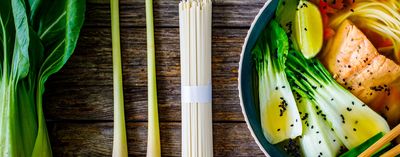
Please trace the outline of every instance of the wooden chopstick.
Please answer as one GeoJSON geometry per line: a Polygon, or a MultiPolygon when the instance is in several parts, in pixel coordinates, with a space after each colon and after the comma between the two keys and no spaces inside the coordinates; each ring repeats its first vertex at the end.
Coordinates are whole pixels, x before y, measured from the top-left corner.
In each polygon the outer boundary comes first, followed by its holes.
{"type": "MultiPolygon", "coordinates": [[[[393,129],[385,135],[375,143],[362,153],[357,157],[370,157],[370,156],[381,148],[386,144],[393,140],[395,138],[400,135],[400,124],[393,129]]],[[[386,153],[395,153],[397,149],[397,153],[398,152],[400,148],[397,148],[400,146],[397,146],[388,152],[386,153]]]]}
{"type": "Polygon", "coordinates": [[[385,153],[380,157],[393,157],[400,154],[400,144],[398,144],[398,145],[385,153]]]}

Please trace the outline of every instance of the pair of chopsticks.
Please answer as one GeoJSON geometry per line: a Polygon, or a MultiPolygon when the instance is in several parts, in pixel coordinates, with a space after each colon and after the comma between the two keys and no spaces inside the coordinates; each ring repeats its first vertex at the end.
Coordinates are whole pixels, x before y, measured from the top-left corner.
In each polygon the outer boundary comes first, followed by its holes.
{"type": "MultiPolygon", "coordinates": [[[[384,136],[375,143],[357,157],[368,157],[372,156],[372,155],[386,144],[388,143],[400,135],[400,124],[397,125],[397,126],[384,136]]],[[[400,144],[399,144],[393,148],[382,155],[380,156],[383,157],[393,157],[400,154],[400,144]]]]}

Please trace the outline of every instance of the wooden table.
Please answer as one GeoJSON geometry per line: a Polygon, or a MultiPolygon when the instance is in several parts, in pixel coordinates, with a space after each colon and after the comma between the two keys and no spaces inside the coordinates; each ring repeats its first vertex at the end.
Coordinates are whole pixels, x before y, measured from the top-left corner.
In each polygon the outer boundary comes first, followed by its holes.
{"type": "MultiPolygon", "coordinates": [[[[86,20],[75,53],[63,69],[48,81],[46,93],[44,97],[46,118],[55,156],[110,156],[112,151],[113,119],[112,72],[110,13],[109,1],[105,0],[88,0],[87,5],[86,20]]],[[[238,64],[242,46],[249,27],[255,16],[266,0],[214,0],[213,7],[213,43],[212,47],[213,99],[213,122],[214,156],[263,156],[248,130],[240,108],[237,88],[238,64]]],[[[130,156],[146,156],[147,126],[147,93],[145,14],[145,5],[144,0],[122,0],[120,6],[121,33],[125,103],[129,152],[130,156]]],[[[180,156],[181,151],[180,100],[180,70],[178,12],[178,0],[154,0],[155,34],[158,94],[162,151],[163,156],[180,156]]]]}

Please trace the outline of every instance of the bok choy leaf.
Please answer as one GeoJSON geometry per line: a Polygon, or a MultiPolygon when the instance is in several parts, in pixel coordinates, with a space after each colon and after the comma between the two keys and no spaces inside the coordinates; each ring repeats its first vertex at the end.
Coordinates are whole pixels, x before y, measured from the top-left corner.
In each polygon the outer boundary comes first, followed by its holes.
{"type": "Polygon", "coordinates": [[[0,156],[52,156],[51,151],[51,147],[47,132],[42,106],[45,83],[50,76],[60,70],[72,54],[75,48],[81,28],[83,24],[85,7],[85,1],[79,0],[64,0],[60,1],[42,0],[1,0],[0,5],[0,88],[0,156]]]}
{"type": "Polygon", "coordinates": [[[270,143],[275,144],[289,138],[294,138],[302,134],[302,124],[301,126],[300,118],[292,92],[284,70],[285,68],[285,62],[289,47],[288,39],[285,32],[276,21],[272,20],[267,26],[260,36],[252,52],[255,66],[258,74],[259,94],[261,125],[263,129],[263,132],[266,138],[270,143]]]}
{"type": "Polygon", "coordinates": [[[315,102],[319,109],[325,116],[321,118],[328,123],[342,143],[349,149],[351,149],[361,144],[375,135],[380,132],[387,132],[390,130],[386,121],[378,114],[371,109],[369,107],[348,91],[338,84],[320,62],[316,59],[306,59],[299,51],[291,51],[286,62],[287,66],[286,72],[289,78],[294,84],[291,86],[296,90],[301,91],[309,96],[315,102]]]}

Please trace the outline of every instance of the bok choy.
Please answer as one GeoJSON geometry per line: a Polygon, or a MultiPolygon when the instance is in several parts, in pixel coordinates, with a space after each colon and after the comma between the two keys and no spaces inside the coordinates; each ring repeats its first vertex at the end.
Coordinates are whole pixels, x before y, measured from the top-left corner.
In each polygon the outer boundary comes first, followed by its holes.
{"type": "Polygon", "coordinates": [[[288,80],[286,79],[285,68],[285,62],[289,47],[288,40],[284,30],[279,25],[276,21],[272,20],[260,36],[252,52],[255,66],[258,74],[259,84],[259,100],[260,104],[261,126],[262,126],[264,135],[269,142],[275,144],[284,140],[297,137],[302,134],[302,126],[300,121],[300,117],[288,80]]]}
{"type": "Polygon", "coordinates": [[[343,146],[342,142],[338,138],[335,133],[334,130],[326,120],[325,114],[321,111],[314,101],[304,93],[301,91],[294,91],[297,104],[300,114],[303,125],[303,136],[299,139],[300,145],[302,151],[305,156],[337,156],[343,146]]]}
{"type": "Polygon", "coordinates": [[[311,98],[309,99],[315,101],[315,107],[322,116],[319,116],[319,119],[325,121],[334,132],[340,141],[349,149],[356,147],[380,132],[387,132],[390,130],[386,121],[378,114],[372,110],[365,104],[337,83],[331,76],[320,62],[316,59],[306,59],[299,51],[290,51],[290,55],[288,55],[286,63],[287,67],[286,71],[288,76],[292,83],[292,87],[296,90],[301,91],[311,98]]]}
{"type": "Polygon", "coordinates": [[[52,156],[51,147],[46,127],[43,110],[43,100],[42,96],[45,90],[45,83],[50,76],[60,70],[72,54],[75,48],[84,19],[85,4],[85,0],[61,0],[57,1],[47,0],[1,0],[0,5],[0,95],[0,156],[39,156],[41,157],[52,156]]]}

